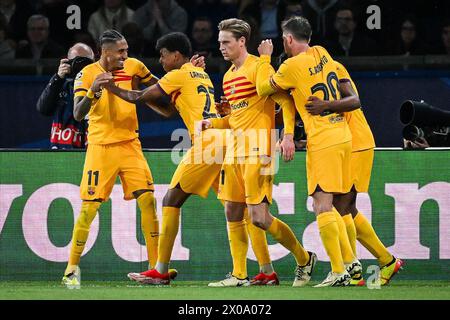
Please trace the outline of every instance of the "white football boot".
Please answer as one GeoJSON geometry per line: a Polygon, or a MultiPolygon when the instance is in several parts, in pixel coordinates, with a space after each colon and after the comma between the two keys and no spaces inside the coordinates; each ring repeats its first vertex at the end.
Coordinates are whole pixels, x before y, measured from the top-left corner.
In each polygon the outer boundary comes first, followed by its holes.
{"type": "Polygon", "coordinates": [[[225,279],[218,282],[213,282],[208,284],[209,287],[239,287],[250,286],[250,282],[248,277],[244,279],[240,279],[234,276],[230,273],[228,274],[227,274],[225,279]]]}
{"type": "Polygon", "coordinates": [[[350,283],[351,278],[347,271],[342,272],[344,273],[339,273],[329,272],[327,278],[320,284],[313,286],[317,288],[320,287],[326,287],[333,286],[331,287],[338,286],[348,286],[350,283]]]}

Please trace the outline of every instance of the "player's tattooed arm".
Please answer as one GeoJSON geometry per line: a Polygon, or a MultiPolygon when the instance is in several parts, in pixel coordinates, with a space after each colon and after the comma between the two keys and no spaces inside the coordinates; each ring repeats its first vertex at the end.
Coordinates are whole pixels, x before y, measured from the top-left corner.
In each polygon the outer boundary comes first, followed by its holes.
{"type": "MultiPolygon", "coordinates": [[[[160,79],[155,76],[152,76],[152,77],[149,81],[143,82],[140,81],[140,79],[139,79],[139,83],[147,87],[149,87],[157,83],[159,80],[160,79]]],[[[139,85],[133,85],[132,88],[134,89],[138,89],[139,87],[139,85]]],[[[133,79],[134,80],[135,76],[133,79]]]]}
{"type": "Polygon", "coordinates": [[[106,86],[113,81],[113,77],[111,73],[108,72],[97,75],[91,87],[85,96],[79,96],[74,98],[74,110],[73,112],[75,120],[79,121],[83,120],[90,110],[91,106],[96,94],[100,93],[104,86],[106,86]]]}
{"type": "Polygon", "coordinates": [[[148,103],[146,103],[147,106],[157,113],[163,116],[168,118],[171,117],[176,114],[177,111],[175,106],[171,103],[167,103],[166,107],[163,107],[155,105],[148,103]]]}
{"type": "Polygon", "coordinates": [[[84,119],[87,114],[88,114],[91,107],[91,105],[92,99],[91,99],[86,96],[83,97],[81,96],[74,98],[74,108],[73,112],[74,118],[76,121],[80,121],[84,119]]]}
{"type": "Polygon", "coordinates": [[[115,85],[111,83],[105,88],[111,92],[126,101],[132,103],[136,103],[140,102],[145,104],[159,114],[165,117],[169,117],[173,116],[176,112],[176,108],[171,102],[170,96],[163,92],[157,83],[143,90],[126,90],[115,85]]]}
{"type": "Polygon", "coordinates": [[[131,103],[143,102],[147,102],[146,100],[150,99],[149,92],[155,86],[153,85],[150,87],[143,90],[128,90],[121,88],[114,83],[110,81],[105,87],[107,90],[124,100],[131,103]]]}
{"type": "Polygon", "coordinates": [[[74,97],[73,115],[76,121],[80,121],[84,119],[91,109],[92,101],[96,98],[95,96],[100,93],[103,88],[111,83],[115,79],[110,72],[106,72],[98,75],[97,76],[85,96],[74,97]]]}
{"type": "Polygon", "coordinates": [[[113,84],[112,84],[108,86],[107,85],[106,89],[117,96],[126,101],[131,103],[135,103],[141,101],[144,92],[149,89],[141,90],[127,90],[119,87],[113,84]]]}

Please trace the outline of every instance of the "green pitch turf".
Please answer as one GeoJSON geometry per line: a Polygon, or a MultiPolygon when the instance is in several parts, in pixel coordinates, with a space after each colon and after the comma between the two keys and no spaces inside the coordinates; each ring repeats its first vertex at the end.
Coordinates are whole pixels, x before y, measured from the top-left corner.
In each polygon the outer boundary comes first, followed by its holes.
{"type": "Polygon", "coordinates": [[[163,286],[159,287],[136,284],[130,281],[116,281],[106,282],[84,281],[80,290],[68,290],[55,282],[43,281],[6,281],[0,282],[0,300],[22,300],[26,299],[41,300],[71,300],[75,299],[86,300],[101,299],[160,300],[260,300],[264,299],[285,300],[305,300],[309,299],[320,300],[349,299],[374,300],[419,300],[423,299],[432,300],[450,300],[450,283],[446,281],[394,281],[388,286],[370,290],[366,287],[326,288],[313,288],[314,282],[309,286],[301,288],[291,288],[291,282],[283,281],[280,286],[274,287],[208,288],[207,282],[175,281],[169,286],[163,286]]]}

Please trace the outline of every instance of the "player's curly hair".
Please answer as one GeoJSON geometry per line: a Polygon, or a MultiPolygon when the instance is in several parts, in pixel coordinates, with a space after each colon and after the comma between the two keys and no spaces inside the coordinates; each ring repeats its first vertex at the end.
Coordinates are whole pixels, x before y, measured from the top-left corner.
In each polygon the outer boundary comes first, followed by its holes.
{"type": "Polygon", "coordinates": [[[294,38],[295,39],[300,41],[303,40],[309,41],[311,37],[312,33],[312,31],[311,26],[309,22],[306,18],[299,16],[294,16],[282,22],[282,31],[290,33],[294,38]]]}
{"type": "Polygon", "coordinates": [[[247,44],[250,39],[251,33],[251,28],[249,24],[245,21],[240,19],[235,18],[231,18],[229,19],[223,20],[219,23],[218,28],[219,31],[227,31],[231,32],[236,39],[238,39],[242,37],[244,37],[246,41],[247,44]]]}
{"type": "Polygon", "coordinates": [[[159,52],[163,48],[167,49],[168,51],[173,52],[177,51],[185,57],[191,57],[192,53],[192,46],[190,41],[188,37],[184,33],[178,32],[172,32],[161,37],[157,40],[155,49],[159,52]]]}

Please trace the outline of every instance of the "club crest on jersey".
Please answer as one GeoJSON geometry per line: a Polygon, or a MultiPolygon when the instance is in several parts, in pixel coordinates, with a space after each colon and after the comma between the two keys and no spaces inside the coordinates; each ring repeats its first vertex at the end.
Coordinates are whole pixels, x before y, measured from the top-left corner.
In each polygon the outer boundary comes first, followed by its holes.
{"type": "Polygon", "coordinates": [[[88,187],[88,191],[87,191],[89,195],[94,195],[95,193],[95,188],[93,187],[88,187]]]}
{"type": "Polygon", "coordinates": [[[231,90],[230,94],[235,94],[236,90],[235,85],[233,85],[231,86],[231,90]]]}
{"type": "Polygon", "coordinates": [[[79,80],[82,76],[82,71],[80,71],[76,76],[75,80],[79,80]]]}

